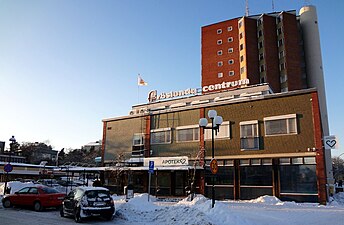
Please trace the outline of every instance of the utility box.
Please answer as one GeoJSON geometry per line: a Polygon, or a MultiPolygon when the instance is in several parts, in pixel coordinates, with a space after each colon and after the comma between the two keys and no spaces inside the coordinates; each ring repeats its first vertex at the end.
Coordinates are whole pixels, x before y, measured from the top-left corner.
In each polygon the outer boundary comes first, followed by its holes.
{"type": "Polygon", "coordinates": [[[135,196],[134,195],[133,185],[129,184],[128,186],[124,186],[124,193],[126,197],[126,201],[127,201],[135,196]]]}

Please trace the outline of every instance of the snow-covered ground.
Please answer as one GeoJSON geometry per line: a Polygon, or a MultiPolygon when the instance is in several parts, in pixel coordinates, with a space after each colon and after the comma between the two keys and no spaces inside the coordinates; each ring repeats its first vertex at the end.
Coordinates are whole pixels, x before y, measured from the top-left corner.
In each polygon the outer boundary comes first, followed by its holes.
{"type": "MultiPolygon", "coordinates": [[[[253,200],[247,201],[216,201],[215,207],[211,209],[211,200],[201,195],[196,196],[193,201],[188,201],[184,199],[178,202],[172,202],[160,201],[151,195],[148,203],[148,194],[135,194],[135,197],[126,202],[124,196],[113,196],[116,208],[116,213],[114,221],[97,221],[97,224],[144,225],[168,225],[172,224],[205,225],[272,225],[303,225],[307,224],[318,225],[344,225],[344,193],[339,193],[330,199],[330,203],[325,206],[314,203],[306,203],[284,202],[273,196],[263,196],[253,200]]],[[[36,218],[42,215],[41,221],[49,220],[51,224],[65,224],[73,221],[68,218],[60,218],[57,211],[35,212],[20,210],[5,209],[0,206],[0,221],[7,220],[9,224],[18,223],[13,216],[5,217],[11,213],[25,217],[27,221],[35,221],[36,218]],[[54,217],[54,223],[51,222],[54,217]]],[[[16,188],[19,188],[20,184],[15,184],[16,188]]],[[[86,223],[93,223],[92,219],[86,223]]]]}

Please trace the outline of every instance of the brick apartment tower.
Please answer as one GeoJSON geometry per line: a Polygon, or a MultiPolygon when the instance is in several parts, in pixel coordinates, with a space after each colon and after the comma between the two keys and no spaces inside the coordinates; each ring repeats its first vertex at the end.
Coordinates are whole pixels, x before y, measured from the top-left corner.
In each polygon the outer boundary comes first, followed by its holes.
{"type": "Polygon", "coordinates": [[[302,34],[299,23],[299,19],[295,11],[278,12],[232,19],[202,27],[202,86],[245,79],[250,79],[250,84],[269,83],[274,92],[283,92],[307,88],[307,82],[302,39],[302,34]]]}

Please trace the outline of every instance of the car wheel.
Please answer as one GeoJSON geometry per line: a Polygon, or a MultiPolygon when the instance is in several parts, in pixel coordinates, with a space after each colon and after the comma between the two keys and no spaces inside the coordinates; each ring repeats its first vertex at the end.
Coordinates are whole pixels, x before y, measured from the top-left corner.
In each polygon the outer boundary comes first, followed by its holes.
{"type": "Polygon", "coordinates": [[[5,199],[3,202],[3,206],[4,208],[8,208],[12,207],[12,203],[11,203],[10,199],[5,199]]]}
{"type": "Polygon", "coordinates": [[[82,219],[80,214],[81,212],[80,213],[80,208],[76,208],[74,215],[74,218],[75,222],[80,223],[82,222],[82,219]]]}
{"type": "Polygon", "coordinates": [[[34,204],[34,210],[38,212],[38,211],[42,211],[42,206],[40,202],[36,201],[34,204]]]}
{"type": "Polygon", "coordinates": [[[63,207],[64,208],[62,205],[60,208],[60,216],[63,217],[65,216],[64,211],[63,207]]]}

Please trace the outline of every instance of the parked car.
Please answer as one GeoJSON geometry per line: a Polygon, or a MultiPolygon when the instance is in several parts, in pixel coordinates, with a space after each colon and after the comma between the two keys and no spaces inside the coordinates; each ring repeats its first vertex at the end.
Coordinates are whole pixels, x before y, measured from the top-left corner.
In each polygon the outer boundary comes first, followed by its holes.
{"type": "Polygon", "coordinates": [[[66,195],[62,193],[60,193],[56,190],[52,188],[44,186],[32,186],[28,187],[25,187],[21,189],[13,194],[5,195],[2,200],[2,203],[5,208],[8,208],[14,206],[33,206],[35,211],[41,211],[45,208],[52,207],[60,207],[62,204],[62,202],[66,195]]]}
{"type": "Polygon", "coordinates": [[[70,216],[74,217],[75,221],[79,223],[83,220],[83,218],[94,216],[100,216],[107,220],[112,220],[115,209],[114,203],[112,198],[108,189],[101,187],[77,187],[76,189],[72,190],[64,200],[61,207],[60,212],[61,217],[70,216]]]}

